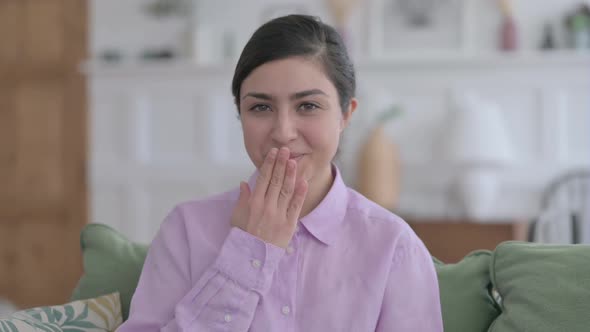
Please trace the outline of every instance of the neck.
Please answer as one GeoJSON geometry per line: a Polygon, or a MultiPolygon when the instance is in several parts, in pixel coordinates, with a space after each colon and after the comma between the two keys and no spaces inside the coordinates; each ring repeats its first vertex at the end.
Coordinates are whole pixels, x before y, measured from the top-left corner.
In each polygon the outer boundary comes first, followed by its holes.
{"type": "Polygon", "coordinates": [[[332,167],[330,164],[324,171],[320,173],[315,175],[308,184],[308,191],[300,214],[300,218],[305,216],[315,209],[328,193],[333,183],[334,179],[332,172],[332,167]]]}

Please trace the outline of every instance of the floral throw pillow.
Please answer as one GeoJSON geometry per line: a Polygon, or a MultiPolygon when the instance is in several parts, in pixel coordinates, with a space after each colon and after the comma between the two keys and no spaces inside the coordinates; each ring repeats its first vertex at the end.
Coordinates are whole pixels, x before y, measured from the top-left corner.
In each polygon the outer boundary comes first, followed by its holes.
{"type": "Polygon", "coordinates": [[[114,331],[118,326],[122,324],[122,318],[120,298],[118,292],[91,299],[80,300],[57,306],[39,307],[25,310],[14,313],[9,319],[4,319],[0,320],[0,332],[46,331],[57,332],[97,332],[114,331]]]}

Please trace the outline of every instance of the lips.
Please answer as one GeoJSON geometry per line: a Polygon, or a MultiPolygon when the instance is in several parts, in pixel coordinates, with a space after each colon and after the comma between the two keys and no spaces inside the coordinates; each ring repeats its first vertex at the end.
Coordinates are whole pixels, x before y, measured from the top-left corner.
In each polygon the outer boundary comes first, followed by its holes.
{"type": "MultiPolygon", "coordinates": [[[[298,161],[302,159],[308,153],[299,153],[290,151],[289,158],[289,160],[293,160],[298,161]]],[[[265,157],[265,159],[267,155],[268,157],[268,152],[265,157]]]]}
{"type": "Polygon", "coordinates": [[[299,154],[291,153],[289,157],[290,161],[291,160],[299,161],[304,155],[305,154],[299,154]]]}

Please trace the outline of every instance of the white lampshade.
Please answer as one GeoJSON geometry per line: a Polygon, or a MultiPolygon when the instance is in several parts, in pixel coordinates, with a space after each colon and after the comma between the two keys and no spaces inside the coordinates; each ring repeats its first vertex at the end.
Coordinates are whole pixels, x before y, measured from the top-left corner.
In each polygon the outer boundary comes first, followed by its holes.
{"type": "Polygon", "coordinates": [[[515,153],[501,113],[497,106],[482,100],[471,94],[466,94],[455,98],[455,104],[451,114],[446,145],[448,162],[456,166],[505,166],[515,161],[515,153]]]}

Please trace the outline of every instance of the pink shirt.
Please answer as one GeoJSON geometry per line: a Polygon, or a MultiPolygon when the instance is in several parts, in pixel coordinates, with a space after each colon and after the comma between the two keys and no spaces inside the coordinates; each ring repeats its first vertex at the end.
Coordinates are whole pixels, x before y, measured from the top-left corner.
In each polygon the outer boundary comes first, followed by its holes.
{"type": "MultiPolygon", "coordinates": [[[[431,257],[421,241],[403,220],[367,199],[344,184],[338,171],[335,167],[335,180],[327,196],[310,214],[302,218],[287,250],[268,244],[241,230],[230,226],[230,217],[238,196],[238,189],[202,200],[185,203],[176,207],[165,220],[150,247],[137,288],[131,303],[130,317],[117,331],[124,332],[167,331],[276,331],[284,332],[349,331],[443,332],[437,277],[431,257]]],[[[256,173],[250,179],[250,188],[254,188],[256,173]]]]}

